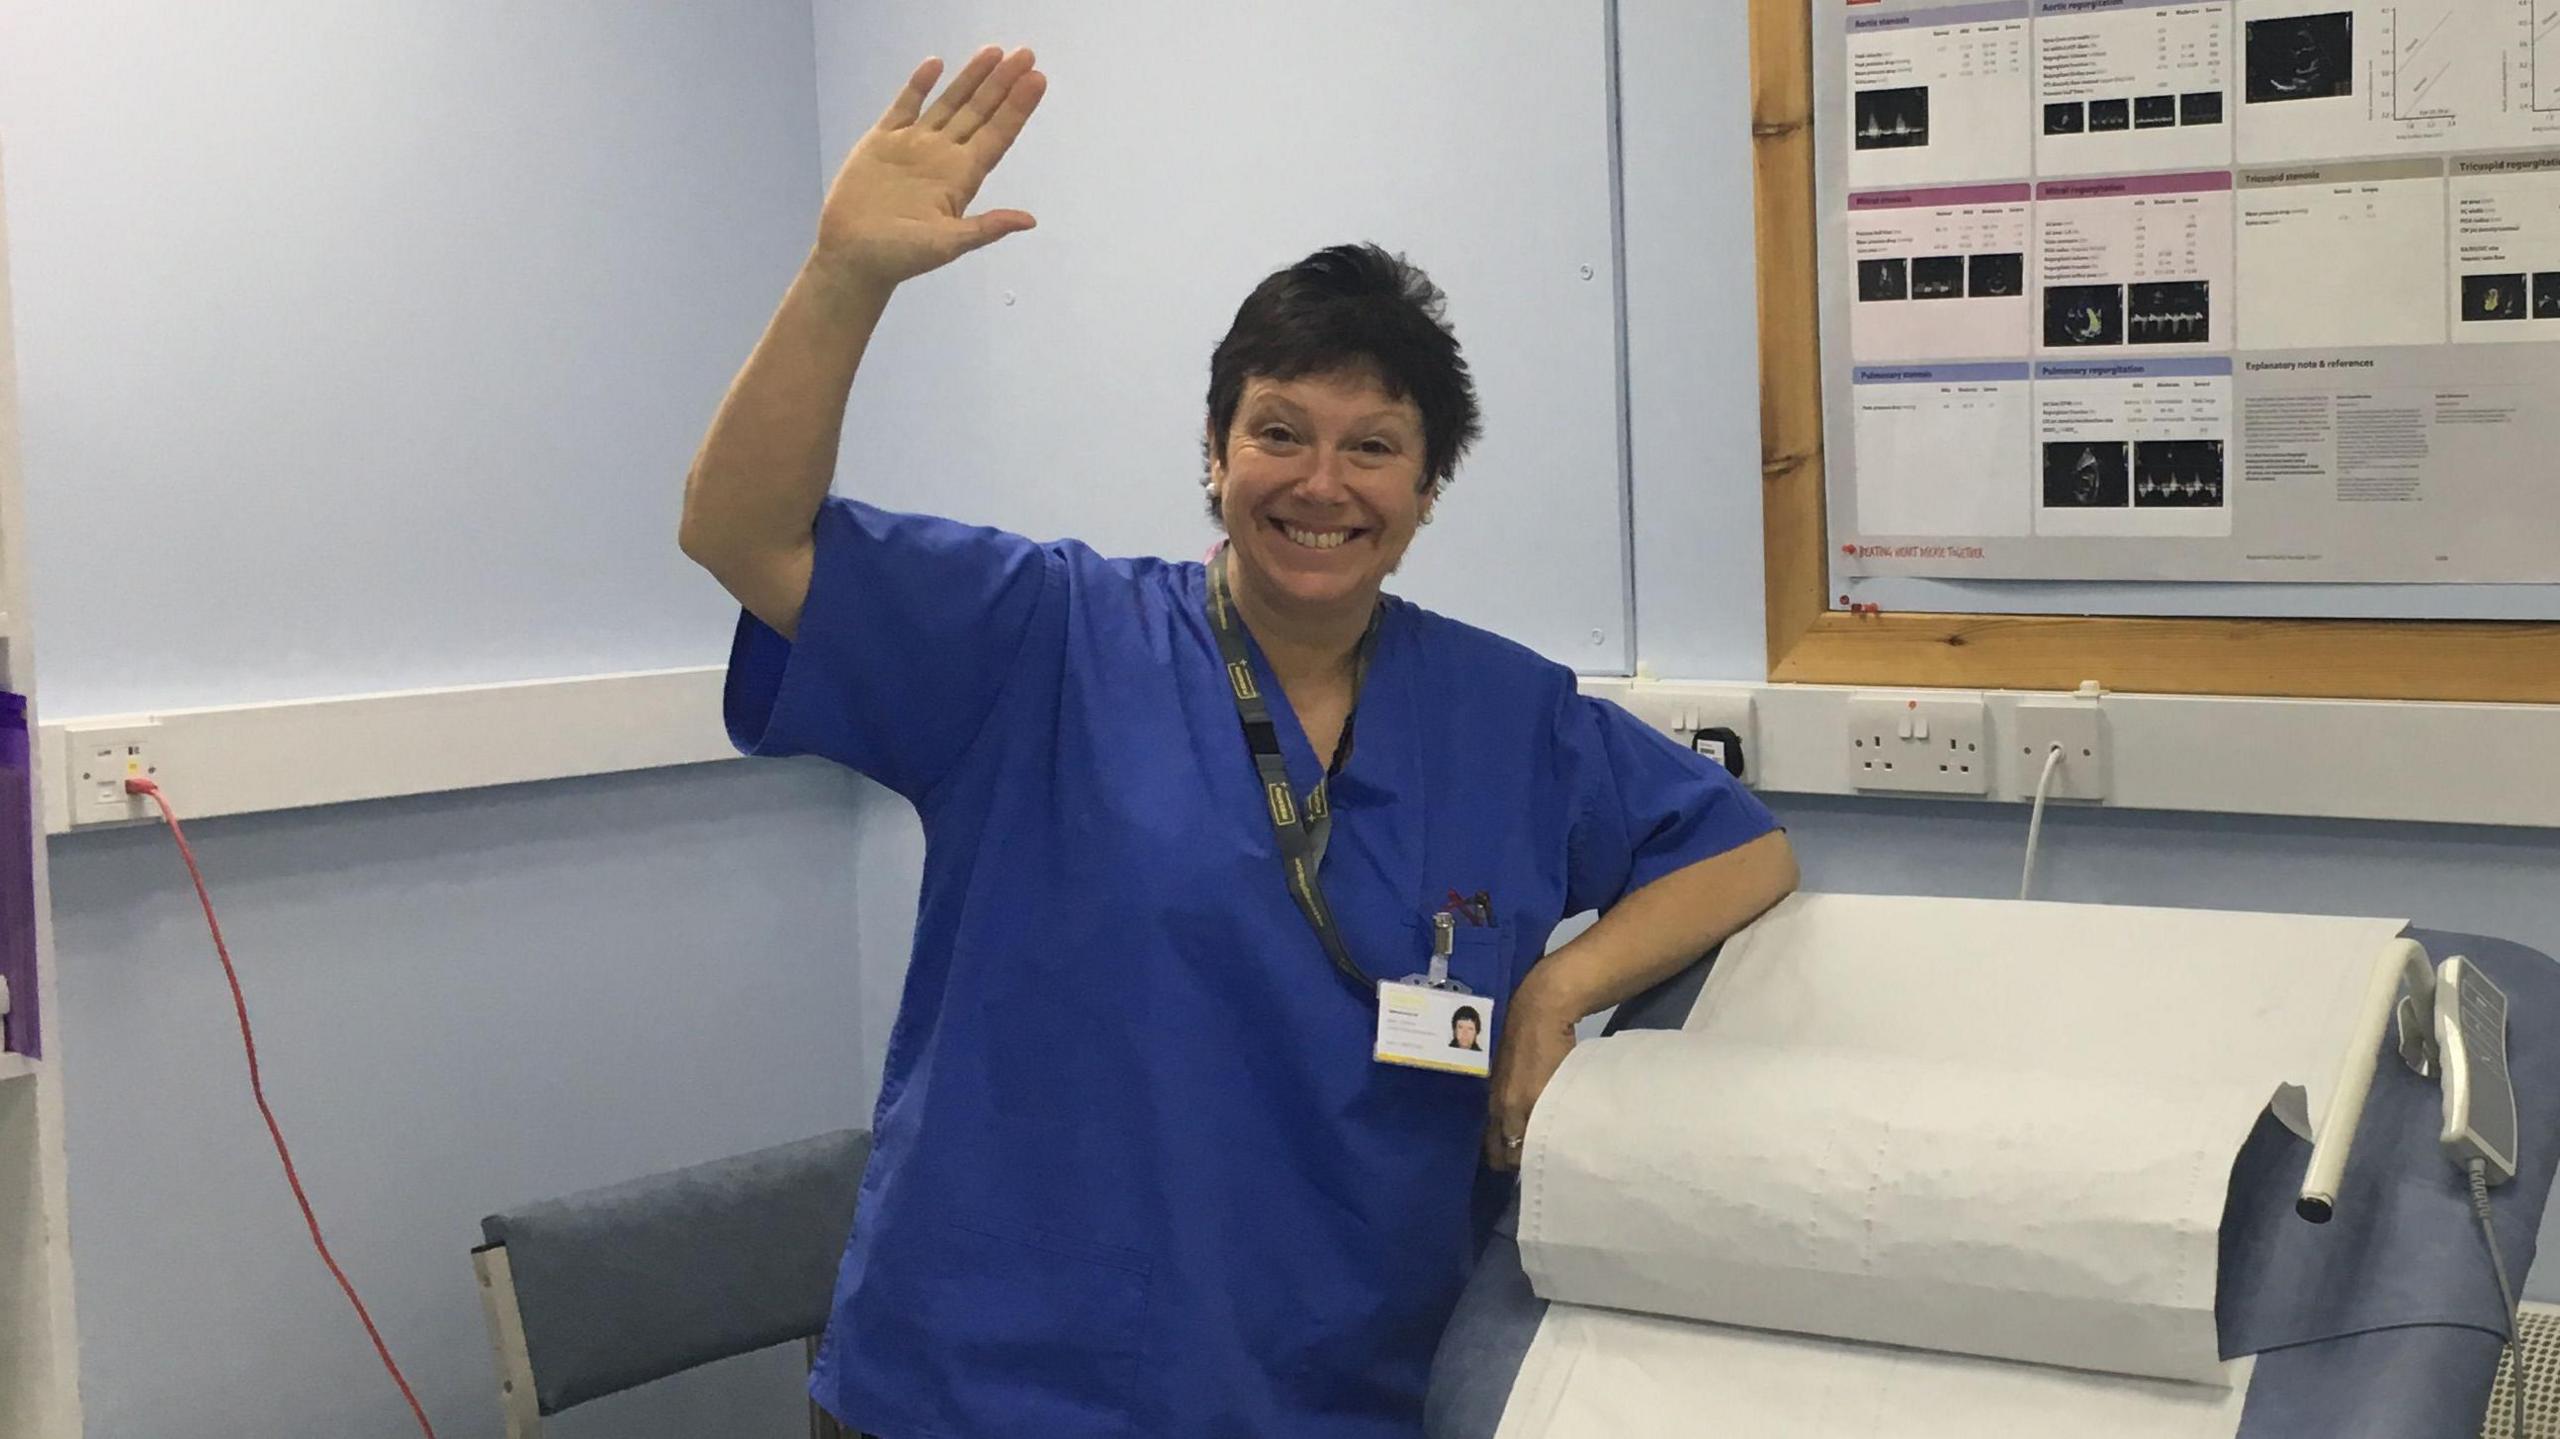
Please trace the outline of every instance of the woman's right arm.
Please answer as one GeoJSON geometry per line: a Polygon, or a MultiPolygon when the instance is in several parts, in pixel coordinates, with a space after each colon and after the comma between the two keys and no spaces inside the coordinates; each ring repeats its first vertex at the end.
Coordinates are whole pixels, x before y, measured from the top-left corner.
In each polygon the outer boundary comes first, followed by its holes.
{"type": "Polygon", "coordinates": [[[808,592],[814,557],[813,522],[829,490],[847,398],[865,348],[897,284],[1035,223],[1017,209],[965,214],[979,187],[1019,134],[1046,87],[1028,49],[1006,53],[983,48],[929,107],[925,104],[941,62],[927,59],[848,157],[826,196],[817,243],[718,410],[687,477],[679,544],[751,613],[786,637],[793,636],[808,592]]]}

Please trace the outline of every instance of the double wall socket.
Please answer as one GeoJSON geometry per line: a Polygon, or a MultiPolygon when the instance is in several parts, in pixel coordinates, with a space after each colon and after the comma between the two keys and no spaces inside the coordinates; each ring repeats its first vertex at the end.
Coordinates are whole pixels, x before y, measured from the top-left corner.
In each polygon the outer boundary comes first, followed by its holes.
{"type": "Polygon", "coordinates": [[[123,785],[129,777],[160,777],[156,751],[157,725],[147,723],[71,728],[67,734],[72,821],[74,827],[146,819],[157,812],[146,797],[127,794],[123,785]]]}
{"type": "Polygon", "coordinates": [[[1950,696],[1941,691],[1923,695],[1863,693],[1848,698],[1845,751],[1851,783],[1859,790],[1929,793],[1987,794],[1991,756],[1987,734],[1986,706],[1979,695],[1950,696]]]}

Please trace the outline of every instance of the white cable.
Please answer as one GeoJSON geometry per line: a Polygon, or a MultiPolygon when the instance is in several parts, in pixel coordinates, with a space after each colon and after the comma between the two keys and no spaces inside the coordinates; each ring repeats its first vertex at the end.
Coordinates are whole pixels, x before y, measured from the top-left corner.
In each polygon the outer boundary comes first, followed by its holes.
{"type": "Polygon", "coordinates": [[[2058,743],[2051,746],[2035,791],[2019,895],[2021,901],[2030,897],[2049,784],[2056,768],[2064,757],[2064,747],[2058,743]]]}
{"type": "Polygon", "coordinates": [[[2524,1439],[2526,1379],[2519,1307],[2505,1269],[2501,1250],[2495,1235],[2484,1161],[2476,1158],[2468,1161],[2467,1172],[2474,1209],[2481,1225],[2505,1310],[2510,1321],[2510,1338],[2507,1350],[2509,1365],[2511,1439],[2524,1439]]]}

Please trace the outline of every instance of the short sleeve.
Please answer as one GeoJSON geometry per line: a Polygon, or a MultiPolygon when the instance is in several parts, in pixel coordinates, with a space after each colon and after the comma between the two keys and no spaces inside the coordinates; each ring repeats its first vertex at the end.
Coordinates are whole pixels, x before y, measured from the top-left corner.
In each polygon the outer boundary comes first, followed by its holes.
{"type": "Polygon", "coordinates": [[[1056,557],[1047,547],[1003,532],[831,498],[816,516],[814,570],[794,639],[787,640],[752,615],[742,615],[734,639],[723,704],[730,738],[743,752],[760,756],[811,754],[834,759],[919,800],[962,755],[984,727],[1024,650],[1045,627],[1064,633],[1056,557]]]}
{"type": "Polygon", "coordinates": [[[1692,752],[1610,702],[1578,695],[1567,696],[1559,716],[1559,740],[1573,793],[1566,896],[1567,914],[1608,909],[1627,893],[1693,863],[1741,846],[1779,828],[1769,809],[1720,766],[1692,752]]]}

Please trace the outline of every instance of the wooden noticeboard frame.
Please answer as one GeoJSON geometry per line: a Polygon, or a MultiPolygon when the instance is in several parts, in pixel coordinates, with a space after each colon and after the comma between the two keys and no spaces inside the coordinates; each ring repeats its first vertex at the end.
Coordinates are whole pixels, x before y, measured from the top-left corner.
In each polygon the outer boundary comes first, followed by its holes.
{"type": "Polygon", "coordinates": [[[1750,0],[1752,97],[1761,375],[1761,435],[1769,676],[1780,682],[2054,690],[2096,679],[2112,690],[2173,693],[2532,702],[2560,701],[2560,625],[2546,622],[2096,618],[2042,615],[1850,612],[1833,604],[1825,517],[1822,379],[1818,325],[1811,5],[1832,0],[1750,0]]]}

